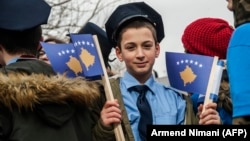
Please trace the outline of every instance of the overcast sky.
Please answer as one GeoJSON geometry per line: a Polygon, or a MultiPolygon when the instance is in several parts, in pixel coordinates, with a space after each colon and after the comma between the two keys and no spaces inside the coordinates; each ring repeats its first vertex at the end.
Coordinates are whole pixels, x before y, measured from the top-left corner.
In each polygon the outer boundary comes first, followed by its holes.
{"type": "Polygon", "coordinates": [[[215,17],[222,18],[228,21],[233,26],[233,16],[231,12],[226,8],[227,4],[226,0],[146,0],[144,1],[150,5],[159,12],[162,16],[165,28],[165,37],[161,43],[161,54],[156,61],[154,68],[158,73],[160,77],[162,76],[166,76],[165,57],[165,51],[184,52],[181,41],[181,36],[184,29],[189,23],[199,18],[204,17],[215,17]]]}

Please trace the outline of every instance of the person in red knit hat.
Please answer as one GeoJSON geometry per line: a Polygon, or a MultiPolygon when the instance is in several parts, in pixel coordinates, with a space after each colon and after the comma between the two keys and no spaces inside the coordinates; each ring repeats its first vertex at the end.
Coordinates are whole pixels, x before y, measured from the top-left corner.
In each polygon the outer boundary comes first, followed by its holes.
{"type": "Polygon", "coordinates": [[[234,30],[232,26],[226,21],[222,19],[218,18],[212,18],[209,17],[205,18],[201,18],[194,21],[187,26],[184,31],[182,38],[182,42],[187,53],[197,54],[211,56],[217,56],[221,59],[225,59],[226,58],[226,54],[229,41],[234,30]]]}
{"type": "MultiPolygon", "coordinates": [[[[192,22],[185,28],[181,39],[186,53],[210,56],[217,56],[221,59],[226,59],[227,50],[230,39],[234,29],[228,22],[223,19],[217,18],[206,17],[204,18],[200,18],[192,22]]],[[[224,69],[221,81],[220,87],[217,104],[218,106],[217,110],[221,118],[223,124],[232,124],[232,103],[230,95],[229,88],[227,71],[228,70],[224,69]]],[[[191,98],[193,102],[194,110],[197,111],[197,107],[204,102],[204,94],[192,94],[191,98]]]]}

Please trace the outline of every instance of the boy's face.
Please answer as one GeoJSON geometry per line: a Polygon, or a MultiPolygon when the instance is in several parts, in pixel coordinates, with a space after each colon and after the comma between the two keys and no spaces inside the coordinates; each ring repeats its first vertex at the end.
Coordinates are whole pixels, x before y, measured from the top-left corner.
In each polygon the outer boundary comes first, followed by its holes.
{"type": "Polygon", "coordinates": [[[155,58],[158,57],[158,56],[160,52],[160,48],[158,43],[156,44],[152,33],[149,29],[145,27],[140,27],[142,28],[129,28],[124,31],[121,37],[121,49],[117,48],[116,49],[116,54],[120,61],[124,61],[126,65],[127,71],[137,79],[141,79],[145,78],[146,79],[151,76],[152,72],[153,64],[154,66],[155,58]]]}

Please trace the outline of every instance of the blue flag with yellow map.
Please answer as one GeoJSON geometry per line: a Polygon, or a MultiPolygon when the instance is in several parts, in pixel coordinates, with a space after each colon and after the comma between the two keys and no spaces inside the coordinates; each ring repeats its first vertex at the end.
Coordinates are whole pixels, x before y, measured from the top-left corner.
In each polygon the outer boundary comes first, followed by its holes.
{"type": "Polygon", "coordinates": [[[91,34],[72,34],[71,37],[72,43],[64,44],[56,44],[41,42],[41,44],[45,51],[47,56],[50,61],[53,68],[55,72],[62,74],[66,74],[66,76],[71,77],[82,76],[90,78],[99,76],[103,74],[103,72],[100,61],[95,44],[94,43],[93,38],[91,34]]]}
{"type": "Polygon", "coordinates": [[[84,76],[83,70],[81,66],[81,64],[76,53],[76,51],[73,45],[74,44],[56,44],[41,42],[41,44],[54,70],[56,72],[60,74],[65,74],[69,77],[84,76]]]}
{"type": "Polygon", "coordinates": [[[166,63],[167,73],[169,80],[170,85],[174,88],[191,93],[207,94],[206,93],[206,92],[210,75],[213,63],[214,58],[209,56],[198,55],[194,54],[178,53],[170,52],[166,52],[165,55],[166,63]]]}
{"type": "Polygon", "coordinates": [[[102,71],[101,63],[100,59],[98,55],[97,49],[94,42],[93,37],[91,34],[70,34],[71,40],[75,48],[76,52],[78,55],[80,61],[81,61],[84,74],[84,76],[89,77],[99,76],[103,74],[103,69],[102,71]]]}

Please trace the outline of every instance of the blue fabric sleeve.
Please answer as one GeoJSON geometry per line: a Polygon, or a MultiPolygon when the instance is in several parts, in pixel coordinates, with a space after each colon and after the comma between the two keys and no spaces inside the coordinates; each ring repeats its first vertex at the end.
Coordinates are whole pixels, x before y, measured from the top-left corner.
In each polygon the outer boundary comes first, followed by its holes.
{"type": "Polygon", "coordinates": [[[250,109],[249,111],[250,105],[250,88],[249,84],[250,80],[250,31],[250,23],[239,26],[236,30],[235,30],[230,41],[228,50],[227,55],[227,66],[229,79],[230,89],[230,93],[232,98],[233,106],[233,117],[243,116],[246,115],[250,115],[250,109]]]}

